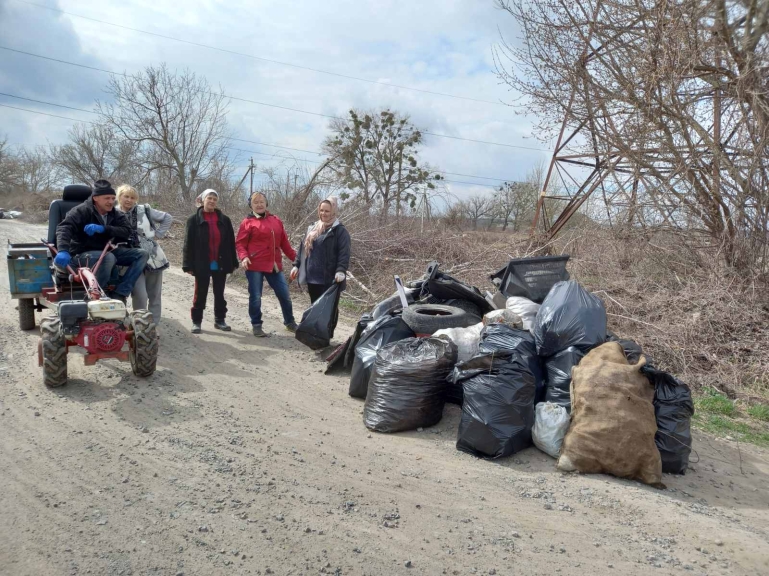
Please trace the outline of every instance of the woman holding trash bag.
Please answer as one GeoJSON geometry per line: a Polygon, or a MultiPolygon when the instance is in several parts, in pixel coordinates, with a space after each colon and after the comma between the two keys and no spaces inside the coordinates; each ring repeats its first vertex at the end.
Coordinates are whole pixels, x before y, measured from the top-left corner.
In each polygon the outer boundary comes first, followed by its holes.
{"type": "Polygon", "coordinates": [[[159,322],[161,315],[161,295],[163,270],[171,266],[163,251],[156,239],[164,237],[171,227],[173,217],[168,213],[153,209],[147,204],[138,204],[139,197],[137,192],[132,186],[124,184],[118,187],[116,191],[116,196],[118,204],[117,208],[127,216],[133,230],[131,243],[147,251],[149,256],[144,272],[135,283],[131,294],[132,300],[132,306],[133,310],[149,309],[155,322],[159,322]]]}
{"type": "Polygon", "coordinates": [[[281,251],[292,261],[298,256],[290,244],[281,219],[267,211],[268,203],[266,196],[259,191],[250,196],[251,214],[244,219],[240,225],[236,239],[236,250],[240,265],[245,271],[248,282],[249,296],[249,312],[253,335],[257,337],[265,337],[270,336],[262,330],[261,299],[265,278],[279,300],[286,330],[294,333],[297,327],[293,315],[293,310],[288,285],[282,271],[282,258],[281,251]]]}
{"type": "Polygon", "coordinates": [[[232,273],[237,265],[234,230],[231,221],[222,211],[217,208],[219,196],[214,189],[207,189],[202,194],[202,206],[187,220],[183,254],[182,270],[195,278],[193,305],[191,309],[192,333],[196,334],[200,333],[209,285],[213,283],[215,328],[224,331],[230,331],[231,327],[226,324],[227,303],[224,297],[225,282],[227,274],[232,273]]]}
{"type": "MultiPolygon", "coordinates": [[[[349,233],[337,217],[338,201],[336,197],[329,197],[320,203],[318,209],[318,221],[311,225],[300,245],[290,276],[291,281],[298,278],[300,284],[306,285],[312,303],[322,296],[334,283],[339,283],[341,292],[346,289],[346,277],[350,259],[351,242],[349,233]]],[[[338,316],[338,307],[334,312],[334,327],[338,316]]]]}

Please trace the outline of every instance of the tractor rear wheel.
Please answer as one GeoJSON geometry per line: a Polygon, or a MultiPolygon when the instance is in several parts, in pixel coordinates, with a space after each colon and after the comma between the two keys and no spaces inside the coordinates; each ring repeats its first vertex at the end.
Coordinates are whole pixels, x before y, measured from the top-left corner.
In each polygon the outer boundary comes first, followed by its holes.
{"type": "Polygon", "coordinates": [[[49,317],[42,320],[40,325],[41,335],[41,343],[43,362],[43,377],[45,385],[52,388],[64,385],[67,381],[67,349],[66,342],[61,322],[58,318],[53,318],[49,317]]]}
{"type": "Polygon", "coordinates": [[[131,312],[131,328],[133,332],[133,340],[128,353],[134,375],[141,377],[147,377],[153,374],[156,369],[159,341],[154,320],[152,315],[147,309],[131,312]]]}
{"type": "Polygon", "coordinates": [[[18,300],[19,322],[20,330],[29,330],[34,329],[36,325],[35,316],[35,304],[34,299],[28,298],[18,300]]]}

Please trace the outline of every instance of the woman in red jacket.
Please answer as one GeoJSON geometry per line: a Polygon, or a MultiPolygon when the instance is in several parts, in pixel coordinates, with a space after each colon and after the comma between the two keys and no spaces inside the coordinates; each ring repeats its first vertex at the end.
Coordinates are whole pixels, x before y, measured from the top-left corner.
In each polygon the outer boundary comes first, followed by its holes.
{"type": "Polygon", "coordinates": [[[268,202],[264,194],[258,192],[251,195],[250,202],[252,212],[240,225],[236,239],[236,248],[241,267],[245,270],[249,289],[249,312],[254,336],[261,337],[270,336],[262,330],[261,298],[264,278],[274,291],[280,304],[286,329],[292,332],[296,331],[297,325],[294,320],[288,284],[282,272],[282,263],[281,250],[292,262],[296,257],[296,253],[290,244],[282,222],[279,218],[267,211],[268,202]]]}

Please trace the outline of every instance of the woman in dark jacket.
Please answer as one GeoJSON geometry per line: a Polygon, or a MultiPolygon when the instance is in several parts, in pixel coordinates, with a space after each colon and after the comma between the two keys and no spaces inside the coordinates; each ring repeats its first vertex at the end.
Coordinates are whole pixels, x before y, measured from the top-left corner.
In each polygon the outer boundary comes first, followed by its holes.
{"type": "MultiPolygon", "coordinates": [[[[338,205],[336,197],[331,197],[322,201],[318,208],[318,221],[309,227],[307,233],[300,245],[294,265],[290,275],[291,281],[298,277],[300,285],[306,285],[312,304],[332,285],[339,282],[341,290],[346,290],[346,278],[350,260],[351,241],[349,233],[337,217],[338,205]]],[[[335,312],[335,319],[338,315],[338,308],[335,312]]]]}
{"type": "Polygon", "coordinates": [[[192,333],[200,333],[209,285],[213,283],[215,328],[224,331],[232,330],[226,323],[227,304],[224,298],[225,281],[227,274],[232,273],[237,266],[234,231],[230,219],[216,207],[218,203],[218,194],[215,190],[207,189],[201,194],[203,205],[187,221],[183,255],[182,270],[195,278],[193,305],[191,310],[192,324],[192,333]]]}

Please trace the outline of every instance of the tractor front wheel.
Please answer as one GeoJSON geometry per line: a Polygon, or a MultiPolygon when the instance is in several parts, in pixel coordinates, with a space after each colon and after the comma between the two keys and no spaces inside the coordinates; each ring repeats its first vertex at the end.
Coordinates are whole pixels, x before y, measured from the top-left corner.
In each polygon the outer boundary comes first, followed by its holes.
{"type": "Polygon", "coordinates": [[[67,349],[66,342],[61,322],[58,318],[49,318],[42,319],[40,328],[41,332],[41,343],[43,363],[43,376],[45,385],[52,388],[64,385],[67,381],[67,349]]]}
{"type": "Polygon", "coordinates": [[[147,377],[155,373],[158,353],[158,339],[155,322],[151,313],[145,310],[131,312],[131,327],[133,331],[133,340],[130,347],[129,356],[133,373],[140,377],[147,377]]]}

